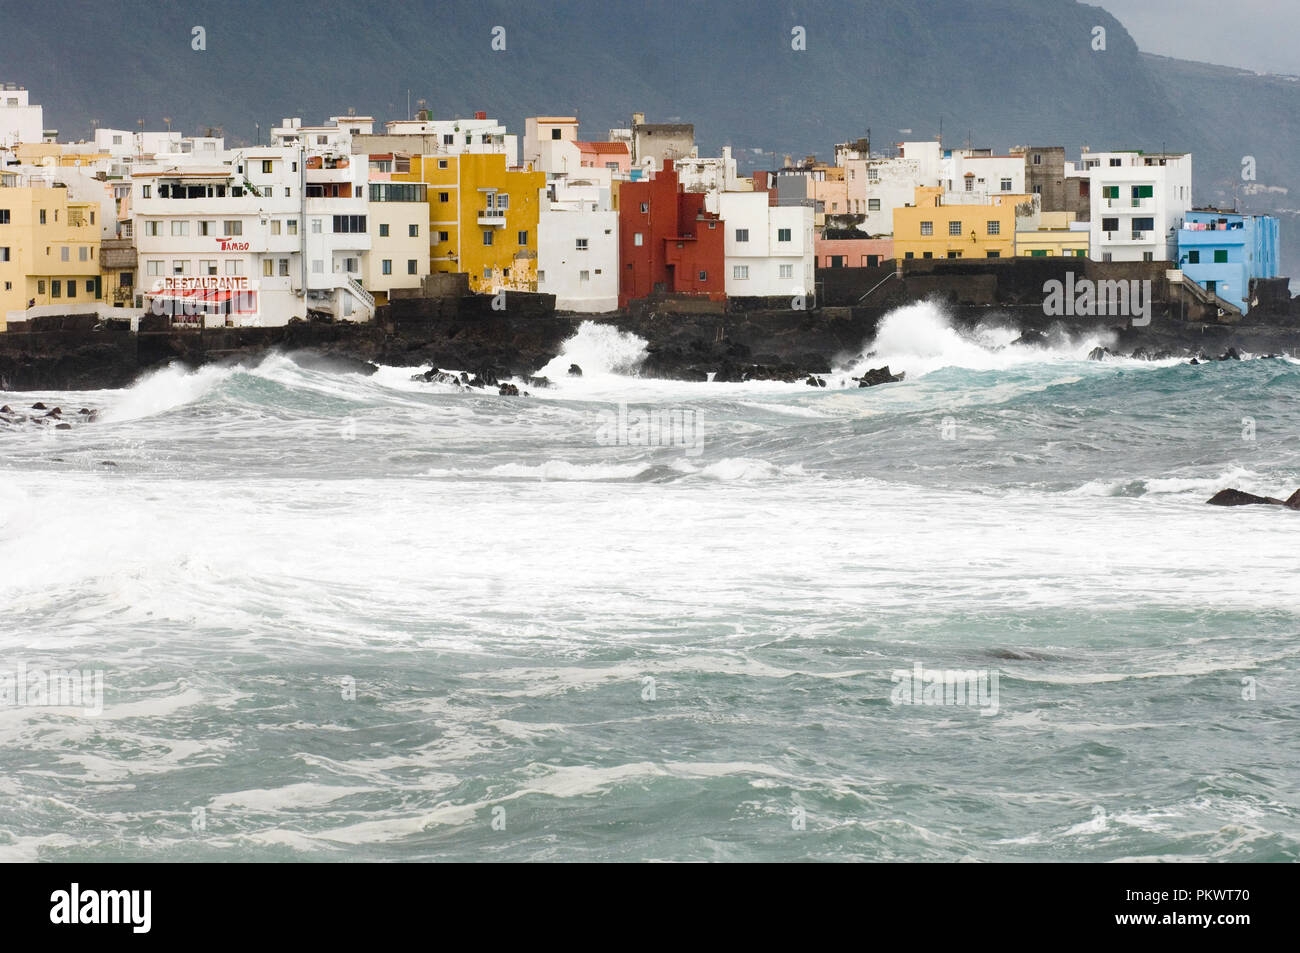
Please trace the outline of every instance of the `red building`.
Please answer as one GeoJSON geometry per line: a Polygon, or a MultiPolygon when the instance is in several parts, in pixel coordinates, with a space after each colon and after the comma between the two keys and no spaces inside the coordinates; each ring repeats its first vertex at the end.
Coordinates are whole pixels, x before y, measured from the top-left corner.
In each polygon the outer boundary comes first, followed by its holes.
{"type": "Polygon", "coordinates": [[[687,193],[680,190],[678,177],[671,160],[664,160],[663,169],[646,180],[621,183],[619,191],[620,307],[626,307],[629,302],[656,293],[703,296],[713,300],[725,300],[724,249],[724,227],[717,215],[706,212],[704,193],[687,193]]]}

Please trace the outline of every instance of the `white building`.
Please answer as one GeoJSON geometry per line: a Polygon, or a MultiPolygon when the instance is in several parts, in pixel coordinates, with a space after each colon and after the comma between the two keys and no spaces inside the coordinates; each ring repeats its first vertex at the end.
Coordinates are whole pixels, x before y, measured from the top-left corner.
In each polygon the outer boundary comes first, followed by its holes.
{"type": "MultiPolygon", "coordinates": [[[[531,166],[534,171],[543,171],[548,173],[568,171],[556,150],[566,144],[572,144],[578,140],[578,117],[543,116],[526,118],[524,143],[523,162],[525,167],[531,166]]],[[[563,153],[576,166],[576,161],[571,158],[575,154],[567,150],[563,153]]]]}
{"type": "Polygon", "coordinates": [[[812,295],[814,287],[814,209],[809,205],[769,206],[767,192],[724,192],[719,195],[720,216],[725,224],[725,291],[728,296],[757,296],[812,295]]]}
{"type": "Polygon", "coordinates": [[[519,146],[517,135],[507,133],[505,125],[488,117],[481,111],[468,119],[435,120],[430,118],[390,121],[385,124],[385,132],[381,134],[363,133],[353,137],[353,150],[367,154],[399,152],[411,155],[446,155],[502,153],[507,157],[507,167],[518,167],[519,146]]]}
{"type": "Polygon", "coordinates": [[[619,286],[619,214],[612,209],[610,187],[585,179],[572,181],[561,174],[551,182],[541,197],[537,240],[538,244],[537,283],[539,292],[556,295],[556,309],[600,314],[617,310],[619,286]]]}
{"type": "Polygon", "coordinates": [[[1088,176],[1090,204],[1090,254],[1093,259],[1104,261],[1177,261],[1178,231],[1188,210],[1192,207],[1192,154],[1144,154],[1140,152],[1090,152],[1072,169],[1067,169],[1067,175],[1079,174],[1088,176]]]}
{"type": "Polygon", "coordinates": [[[991,196],[999,194],[1025,194],[1025,167],[1023,155],[992,155],[990,150],[965,150],[954,150],[942,160],[940,176],[946,204],[988,204],[991,196]]]}
{"type": "Polygon", "coordinates": [[[701,157],[696,154],[674,160],[674,169],[678,175],[679,183],[685,192],[706,192],[705,207],[709,213],[720,214],[719,196],[726,192],[752,191],[752,180],[739,178],[737,174],[737,163],[733,157],[731,147],[724,145],[722,157],[701,157]]]}
{"type": "Polygon", "coordinates": [[[29,103],[29,90],[10,83],[0,84],[0,147],[10,147],[22,143],[41,143],[44,137],[43,118],[43,107],[29,103]]]}
{"type": "Polygon", "coordinates": [[[893,233],[893,210],[907,206],[914,201],[916,187],[938,187],[943,159],[939,143],[933,140],[899,143],[896,157],[862,157],[846,151],[842,160],[845,171],[846,194],[849,213],[865,215],[865,221],[857,227],[867,235],[888,235],[893,233]]]}
{"type": "Polygon", "coordinates": [[[198,309],[201,314],[175,314],[175,322],[242,326],[281,325],[312,310],[351,320],[369,320],[373,314],[373,297],[360,285],[370,244],[367,225],[368,165],[333,147],[314,152],[289,146],[266,146],[223,152],[213,164],[186,161],[137,166],[133,173],[132,222],[146,307],[159,300],[156,310],[171,312],[198,309]]]}

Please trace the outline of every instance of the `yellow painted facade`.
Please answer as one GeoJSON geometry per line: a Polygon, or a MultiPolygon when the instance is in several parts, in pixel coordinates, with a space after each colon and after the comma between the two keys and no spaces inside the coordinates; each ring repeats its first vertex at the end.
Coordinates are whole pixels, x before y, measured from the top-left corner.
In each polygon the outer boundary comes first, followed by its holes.
{"type": "Polygon", "coordinates": [[[4,330],[6,312],[26,309],[30,304],[74,306],[102,301],[99,254],[101,229],[99,204],[69,202],[66,188],[28,187],[0,187],[0,330],[4,330]]]}
{"type": "Polygon", "coordinates": [[[1072,217],[1070,212],[1042,212],[1039,226],[1037,230],[1016,231],[1016,255],[1030,257],[1089,257],[1090,232],[1086,230],[1070,230],[1069,223],[1072,217]]]}
{"type": "Polygon", "coordinates": [[[1032,204],[1034,196],[1022,194],[999,194],[991,196],[989,204],[944,204],[942,188],[918,187],[915,193],[915,205],[894,209],[894,257],[903,259],[942,258],[990,258],[1011,257],[1015,254],[1017,205],[1032,204]]]}
{"type": "Polygon", "coordinates": [[[541,190],[545,188],[545,173],[508,169],[504,153],[481,154],[412,156],[410,173],[393,173],[392,181],[416,181],[428,184],[430,272],[467,272],[472,292],[491,293],[501,290],[536,291],[537,239],[541,190]]]}

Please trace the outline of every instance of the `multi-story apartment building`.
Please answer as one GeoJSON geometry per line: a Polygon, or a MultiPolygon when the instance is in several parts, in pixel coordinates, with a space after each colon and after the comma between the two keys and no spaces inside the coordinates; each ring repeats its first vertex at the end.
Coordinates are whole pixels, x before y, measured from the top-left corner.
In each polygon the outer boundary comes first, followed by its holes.
{"type": "Polygon", "coordinates": [[[350,320],[367,320],[373,315],[373,298],[360,284],[370,244],[367,222],[369,168],[346,152],[327,145],[315,153],[293,146],[266,146],[230,151],[215,165],[190,161],[139,167],[133,173],[133,231],[139,258],[139,283],[146,307],[174,314],[177,321],[215,325],[280,325],[314,310],[350,320]]]}
{"type": "Polygon", "coordinates": [[[100,233],[97,204],[70,201],[67,188],[60,183],[9,172],[0,186],[0,331],[7,326],[7,313],[24,311],[30,306],[61,305],[73,310],[79,305],[103,301],[99,259],[100,233]]]}
{"type": "Polygon", "coordinates": [[[1210,208],[1187,211],[1178,234],[1178,267],[1197,284],[1233,305],[1245,315],[1251,307],[1251,282],[1256,279],[1277,277],[1279,269],[1279,223],[1275,217],[1250,215],[1210,208]]]}
{"type": "Polygon", "coordinates": [[[508,133],[504,124],[487,117],[485,112],[477,111],[472,119],[433,120],[427,111],[422,110],[418,119],[387,122],[383,134],[362,133],[352,137],[352,148],[359,153],[368,154],[395,152],[411,155],[432,155],[451,156],[469,154],[500,154],[505,156],[507,167],[513,168],[518,165],[519,148],[517,136],[508,133]]]}
{"type": "Polygon", "coordinates": [[[409,173],[410,157],[389,153],[370,156],[368,223],[371,245],[366,272],[365,287],[380,303],[388,302],[392,290],[417,288],[430,269],[429,209],[426,183],[392,180],[394,168],[404,174],[409,173]]]}
{"type": "Polygon", "coordinates": [[[611,189],[583,178],[572,182],[570,177],[561,175],[549,183],[542,198],[538,234],[537,291],[556,295],[556,307],[562,310],[597,313],[613,311],[618,307],[619,279],[619,213],[612,206],[611,189]]]}
{"type": "Polygon", "coordinates": [[[719,209],[724,228],[724,285],[727,296],[751,296],[812,295],[814,287],[815,248],[814,209],[808,205],[770,206],[766,192],[723,192],[719,194],[719,209]]]}
{"type": "Polygon", "coordinates": [[[712,300],[725,300],[725,257],[723,225],[717,216],[706,211],[704,194],[682,192],[672,159],[666,159],[661,169],[644,180],[620,184],[618,201],[619,219],[619,305],[624,308],[632,300],[659,293],[705,297],[712,300]]]}
{"type": "Polygon", "coordinates": [[[1123,152],[1084,153],[1081,163],[1066,172],[1086,175],[1089,180],[1090,210],[1090,253],[1093,258],[1104,261],[1176,260],[1178,248],[1178,232],[1192,203],[1192,158],[1190,154],[1147,154],[1137,151],[1123,152]]]}
{"type": "Polygon", "coordinates": [[[427,186],[430,272],[467,272],[471,291],[493,293],[502,290],[535,291],[537,286],[537,239],[540,199],[546,184],[546,173],[507,168],[507,154],[499,151],[411,156],[409,173],[393,173],[393,181],[424,182],[427,186]]]}
{"type": "Polygon", "coordinates": [[[916,189],[915,204],[894,210],[894,254],[899,259],[928,258],[993,258],[1012,257],[1015,253],[1017,218],[1031,218],[1036,210],[1035,196],[1023,194],[998,194],[987,196],[985,202],[951,201],[962,194],[949,192],[941,187],[916,189]]]}

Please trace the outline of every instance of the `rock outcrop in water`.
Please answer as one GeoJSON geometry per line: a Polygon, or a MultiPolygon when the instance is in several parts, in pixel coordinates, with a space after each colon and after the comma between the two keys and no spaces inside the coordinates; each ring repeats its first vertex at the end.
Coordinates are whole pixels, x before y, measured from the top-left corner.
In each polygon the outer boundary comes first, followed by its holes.
{"type": "Polygon", "coordinates": [[[1259,496],[1235,489],[1226,489],[1217,493],[1206,502],[1210,505],[1226,506],[1261,505],[1273,505],[1300,510],[1300,488],[1285,501],[1276,498],[1259,496]]]}
{"type": "MultiPolygon", "coordinates": [[[[15,410],[7,404],[0,407],[0,427],[8,429],[20,429],[28,426],[43,427],[53,426],[56,430],[72,430],[74,425],[64,420],[62,407],[48,408],[45,403],[38,401],[29,406],[31,413],[15,410]]],[[[99,412],[84,407],[79,409],[74,418],[78,423],[88,423],[97,419],[99,412]]]]}
{"type": "Polygon", "coordinates": [[[894,375],[887,365],[880,368],[869,370],[860,377],[851,379],[859,382],[859,388],[881,385],[880,384],[903,381],[905,377],[905,371],[894,375]]]}

